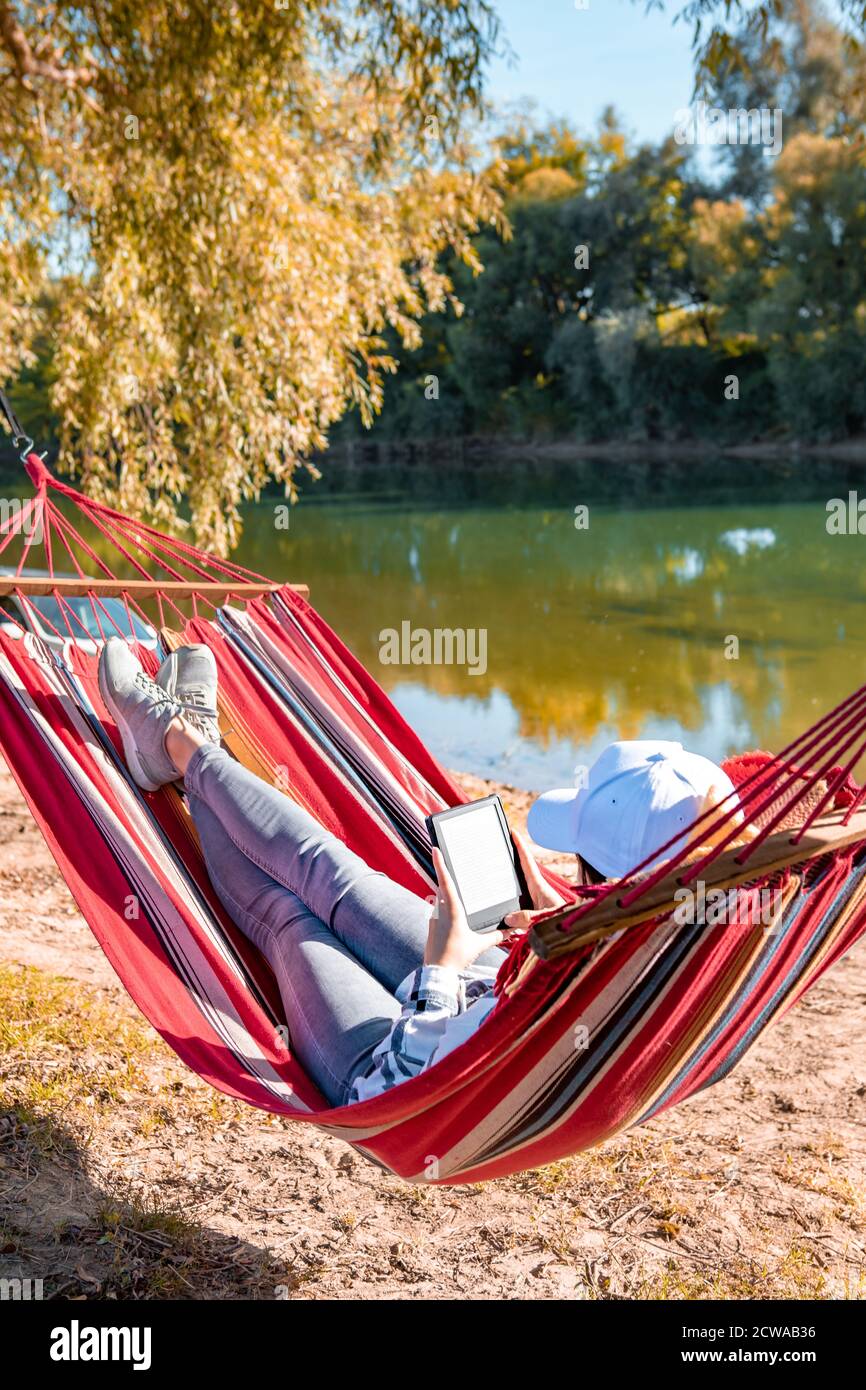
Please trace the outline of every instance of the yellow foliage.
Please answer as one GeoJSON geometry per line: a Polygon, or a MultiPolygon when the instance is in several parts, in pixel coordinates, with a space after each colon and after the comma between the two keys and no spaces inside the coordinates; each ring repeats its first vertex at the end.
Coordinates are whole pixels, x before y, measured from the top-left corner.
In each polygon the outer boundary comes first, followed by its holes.
{"type": "Polygon", "coordinates": [[[564,169],[543,167],[528,172],[520,179],[514,194],[515,198],[530,201],[550,201],[575,195],[580,190],[580,185],[576,179],[564,169]]]}
{"type": "Polygon", "coordinates": [[[239,537],[238,505],[273,477],[290,489],[297,463],[326,445],[328,428],[353,404],[368,423],[382,402],[383,377],[395,367],[385,348],[386,329],[408,348],[419,343],[419,317],[452,301],[452,286],[439,261],[446,247],[477,268],[471,237],[482,223],[499,223],[498,168],[483,173],[460,135],[465,116],[481,108],[478,74],[496,26],[487,0],[453,0],[411,18],[401,6],[364,0],[282,0],[281,4],[242,5],[233,0],[118,0],[10,5],[0,0],[0,224],[14,225],[0,252],[0,376],[18,371],[39,323],[38,297],[47,248],[71,270],[55,312],[57,378],[52,401],[61,418],[61,463],[80,474],[87,491],[165,526],[176,524],[176,499],[188,494],[198,538],[224,553],[239,537]]]}

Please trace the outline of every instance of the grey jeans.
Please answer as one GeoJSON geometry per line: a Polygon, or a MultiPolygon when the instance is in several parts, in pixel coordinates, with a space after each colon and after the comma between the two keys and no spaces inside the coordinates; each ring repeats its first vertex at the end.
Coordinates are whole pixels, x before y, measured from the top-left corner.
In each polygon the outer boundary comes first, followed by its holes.
{"type": "MultiPolygon", "coordinates": [[[[265,956],[278,982],[293,1050],[331,1105],[346,1104],[353,1081],[369,1067],[373,1050],[389,1032],[402,1011],[394,993],[400,982],[423,962],[430,908],[421,898],[375,870],[280,791],[251,773],[221,748],[206,743],[192,756],[185,775],[185,787],[211,882],[232,919],[265,956]]],[[[497,967],[505,954],[494,947],[476,963],[497,967]]]]}

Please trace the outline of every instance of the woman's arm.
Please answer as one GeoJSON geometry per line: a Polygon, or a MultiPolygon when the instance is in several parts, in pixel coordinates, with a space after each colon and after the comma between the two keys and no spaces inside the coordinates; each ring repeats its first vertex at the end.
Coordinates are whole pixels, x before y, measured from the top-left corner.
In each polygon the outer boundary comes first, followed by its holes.
{"type": "Polygon", "coordinates": [[[373,1052],[369,1071],[353,1083],[352,1102],[371,1098],[418,1074],[473,1033],[496,1003],[489,984],[473,981],[471,988],[484,990],[481,997],[467,1006],[466,986],[458,971],[450,966],[424,965],[402,982],[397,991],[397,997],[402,1006],[401,1014],[387,1035],[373,1052]]]}
{"type": "MultiPolygon", "coordinates": [[[[352,1089],[352,1102],[370,1098],[419,1073],[469,1037],[492,1011],[495,1001],[492,991],[493,978],[474,1003],[467,1001],[466,986],[461,974],[486,950],[523,934],[529,924],[509,918],[506,931],[475,933],[469,928],[462,903],[440,852],[434,848],[433,857],[439,887],[430,923],[424,964],[403,982],[396,992],[402,1006],[401,1016],[374,1051],[370,1072],[356,1080],[352,1089]]],[[[539,909],[560,905],[563,900],[545,883],[523,838],[515,836],[533,903],[539,909]]],[[[530,913],[514,913],[512,918],[532,918],[530,913]]]]}

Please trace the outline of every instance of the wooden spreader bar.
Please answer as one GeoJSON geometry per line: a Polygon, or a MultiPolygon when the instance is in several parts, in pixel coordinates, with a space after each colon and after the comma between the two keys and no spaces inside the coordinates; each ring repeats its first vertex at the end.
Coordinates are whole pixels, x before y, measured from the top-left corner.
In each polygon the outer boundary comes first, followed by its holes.
{"type": "Polygon", "coordinates": [[[204,581],[190,584],[174,581],[159,582],[142,580],[56,578],[49,576],[14,576],[2,575],[0,579],[0,596],[10,595],[18,591],[27,596],[51,596],[57,593],[64,597],[78,597],[92,594],[99,597],[121,597],[125,594],[138,599],[161,595],[175,600],[196,597],[206,598],[215,604],[223,603],[229,597],[248,599],[276,592],[282,588],[288,588],[304,597],[309,597],[308,585],[220,581],[204,581]]]}
{"type": "MultiPolygon", "coordinates": [[[[754,851],[745,864],[736,863],[737,856],[743,853],[742,845],[725,851],[688,884],[682,881],[689,871],[689,865],[681,864],[629,907],[623,909],[617,893],[611,893],[595,906],[588,908],[573,930],[567,933],[558,930],[558,924],[575,908],[573,904],[535,926],[530,935],[530,944],[536,955],[545,960],[553,960],[622,929],[672,911],[684,900],[675,894],[684,887],[695,889],[699,880],[709,889],[726,889],[749,883],[783,869],[866,840],[866,810],[855,811],[846,827],[842,823],[846,813],[842,810],[817,819],[796,845],[792,842],[795,832],[788,828],[769,835],[754,851]]],[[[633,885],[627,885],[623,892],[628,892],[633,885]]]]}

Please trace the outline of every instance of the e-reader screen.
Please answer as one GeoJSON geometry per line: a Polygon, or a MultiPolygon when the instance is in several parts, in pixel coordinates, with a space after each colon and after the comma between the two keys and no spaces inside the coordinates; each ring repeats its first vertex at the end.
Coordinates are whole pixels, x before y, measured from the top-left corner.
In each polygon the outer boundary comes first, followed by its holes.
{"type": "Polygon", "coordinates": [[[477,930],[485,930],[499,925],[505,915],[519,907],[523,896],[523,888],[508,827],[498,797],[492,796],[433,816],[429,822],[432,836],[442,852],[464,907],[470,927],[477,930]]]}

